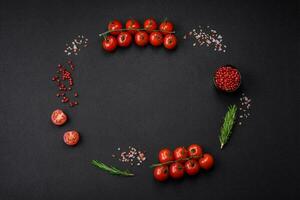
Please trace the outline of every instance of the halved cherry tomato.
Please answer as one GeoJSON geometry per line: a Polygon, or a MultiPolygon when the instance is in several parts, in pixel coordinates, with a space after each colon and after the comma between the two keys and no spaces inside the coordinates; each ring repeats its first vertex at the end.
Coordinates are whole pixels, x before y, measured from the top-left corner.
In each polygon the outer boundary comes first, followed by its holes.
{"type": "Polygon", "coordinates": [[[160,24],[159,29],[164,35],[170,34],[170,32],[173,32],[174,28],[173,24],[171,22],[167,21],[164,21],[160,24]]]}
{"type": "Polygon", "coordinates": [[[108,26],[108,30],[113,32],[110,32],[111,35],[117,35],[122,31],[115,31],[113,30],[118,30],[122,29],[122,24],[121,22],[117,20],[112,20],[114,21],[109,22],[108,26]]]}
{"type": "Polygon", "coordinates": [[[132,37],[130,33],[128,32],[122,32],[118,35],[117,42],[118,40],[118,45],[121,47],[127,47],[131,44],[132,40],[132,37]]]}
{"type": "MultiPolygon", "coordinates": [[[[125,27],[126,25],[126,29],[140,29],[140,25],[138,21],[134,19],[131,19],[127,20],[125,27]]],[[[136,34],[137,31],[135,30],[129,30],[128,32],[131,34],[136,34]]]]}
{"type": "Polygon", "coordinates": [[[162,182],[163,181],[167,180],[169,176],[169,171],[168,166],[164,165],[163,166],[159,166],[155,167],[154,171],[153,172],[154,178],[157,180],[162,182]]]}
{"type": "Polygon", "coordinates": [[[160,163],[164,163],[169,161],[173,161],[174,159],[173,153],[170,149],[166,148],[163,148],[165,149],[160,150],[158,157],[159,157],[159,161],[160,163]]]}
{"type": "Polygon", "coordinates": [[[103,49],[109,52],[111,52],[115,50],[117,46],[117,40],[114,36],[108,35],[110,36],[106,36],[102,42],[102,45],[103,49]]]}
{"type": "Polygon", "coordinates": [[[201,156],[203,152],[202,147],[196,144],[193,144],[189,146],[187,150],[188,150],[188,155],[191,156],[201,156]]]}
{"type": "Polygon", "coordinates": [[[178,147],[173,151],[174,159],[177,160],[181,160],[182,161],[180,161],[178,161],[182,163],[186,162],[183,160],[183,162],[182,159],[184,159],[188,157],[188,152],[185,147],[178,147]]]}
{"type": "Polygon", "coordinates": [[[175,179],[179,179],[183,177],[184,175],[184,167],[181,163],[177,162],[173,163],[172,163],[169,168],[169,172],[171,177],[175,179]]]}
{"type": "Polygon", "coordinates": [[[163,41],[163,36],[160,32],[154,31],[156,32],[152,32],[150,35],[150,43],[154,46],[156,47],[162,45],[163,41]]]}
{"type": "Polygon", "coordinates": [[[206,153],[202,155],[204,156],[203,157],[199,159],[199,161],[200,167],[206,170],[208,170],[212,168],[214,164],[214,159],[212,155],[207,153],[206,153]]]}
{"type": "Polygon", "coordinates": [[[147,32],[150,33],[154,30],[158,29],[157,28],[157,24],[155,20],[156,19],[150,18],[148,20],[147,18],[144,22],[144,30],[145,28],[147,32]]]}
{"type": "Polygon", "coordinates": [[[74,130],[70,131],[65,132],[63,137],[65,144],[70,145],[68,146],[73,146],[77,144],[79,141],[79,139],[80,137],[78,132],[74,130]]]}
{"type": "Polygon", "coordinates": [[[53,123],[54,124],[58,126],[62,126],[61,125],[65,124],[68,118],[66,114],[61,110],[59,109],[55,109],[57,110],[54,110],[51,116],[51,120],[53,123]]]}
{"type": "Polygon", "coordinates": [[[147,33],[144,31],[140,31],[136,33],[135,36],[135,43],[139,46],[145,46],[147,45],[149,41],[149,37],[147,33]]]}
{"type": "Polygon", "coordinates": [[[177,44],[177,39],[175,35],[171,34],[167,34],[164,38],[164,46],[165,48],[170,50],[175,48],[177,44]]]}
{"type": "Polygon", "coordinates": [[[197,160],[192,159],[185,162],[185,172],[189,175],[193,175],[197,174],[200,170],[200,165],[197,160]]]}

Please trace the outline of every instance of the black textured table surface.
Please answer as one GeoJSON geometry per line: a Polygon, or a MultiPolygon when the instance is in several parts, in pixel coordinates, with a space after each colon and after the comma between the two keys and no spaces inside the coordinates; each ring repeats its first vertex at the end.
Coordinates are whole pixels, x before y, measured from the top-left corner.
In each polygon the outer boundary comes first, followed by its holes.
{"type": "Polygon", "coordinates": [[[141,1],[136,1],[76,2],[58,1],[1,1],[0,12],[0,199],[40,199],[185,199],[189,198],[206,199],[296,199],[300,196],[296,192],[299,187],[299,84],[299,40],[297,3],[284,1],[263,2],[259,1],[181,1],[141,1]],[[134,45],[127,49],[117,51],[113,54],[107,54],[100,47],[100,40],[97,34],[106,30],[107,23],[113,19],[125,20],[132,17],[141,21],[150,16],[160,21],[167,17],[175,24],[179,43],[175,51],[169,52],[162,48],[139,48],[134,45]],[[157,153],[163,147],[187,146],[192,143],[198,143],[215,156],[216,163],[213,170],[195,177],[187,177],[180,181],[155,182],[148,165],[157,161],[157,153]],[[74,74],[75,87],[79,94],[79,106],[72,108],[61,104],[55,96],[57,89],[50,79],[55,72],[57,64],[66,62],[68,58],[63,51],[66,42],[81,33],[89,39],[89,46],[81,51],[79,55],[71,57],[76,66],[74,74]],[[236,126],[229,144],[221,151],[218,139],[219,130],[228,105],[238,103],[242,92],[252,99],[251,116],[240,126],[236,126]],[[215,90],[212,81],[212,75],[215,69],[222,64],[232,64],[239,68],[243,77],[243,86],[237,93],[226,95],[215,90]],[[209,25],[221,33],[227,46],[226,53],[219,53],[208,47],[193,47],[193,40],[183,40],[183,35],[198,25],[209,25]],[[118,147],[125,149],[130,145],[146,151],[147,161],[139,167],[121,163],[111,157],[118,147]],[[136,174],[134,178],[114,177],[90,165],[91,159],[97,159],[124,169],[128,168],[136,174]],[[57,108],[65,109],[71,120],[63,127],[55,127],[50,121],[50,113],[57,108]],[[79,145],[71,149],[62,142],[63,132],[70,129],[77,129],[82,137],[79,145]]]}

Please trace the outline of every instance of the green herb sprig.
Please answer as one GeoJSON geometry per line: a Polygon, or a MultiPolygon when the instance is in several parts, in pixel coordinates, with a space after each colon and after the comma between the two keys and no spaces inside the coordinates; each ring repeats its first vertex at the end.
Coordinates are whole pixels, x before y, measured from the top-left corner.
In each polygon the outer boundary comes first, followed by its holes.
{"type": "Polygon", "coordinates": [[[96,160],[92,160],[91,163],[91,164],[108,173],[112,175],[125,176],[134,176],[134,174],[129,172],[128,170],[123,171],[112,166],[109,166],[101,162],[96,160]]]}
{"type": "Polygon", "coordinates": [[[224,146],[228,141],[231,135],[233,126],[235,122],[237,108],[236,105],[230,105],[228,108],[228,110],[224,118],[224,121],[220,131],[219,139],[221,147],[221,150],[224,146]]]}

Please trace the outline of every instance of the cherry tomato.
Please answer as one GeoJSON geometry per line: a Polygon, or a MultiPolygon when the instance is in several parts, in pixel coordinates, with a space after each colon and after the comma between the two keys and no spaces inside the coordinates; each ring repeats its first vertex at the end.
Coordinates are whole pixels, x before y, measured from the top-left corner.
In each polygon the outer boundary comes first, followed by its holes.
{"type": "Polygon", "coordinates": [[[173,24],[171,22],[167,21],[164,21],[160,24],[159,29],[164,35],[170,34],[170,32],[173,32],[174,28],[173,24]]]}
{"type": "Polygon", "coordinates": [[[68,146],[73,146],[77,144],[79,141],[79,137],[80,139],[79,133],[77,131],[73,130],[74,131],[69,131],[65,132],[63,137],[65,144],[70,145],[68,146]]]}
{"type": "Polygon", "coordinates": [[[122,31],[115,31],[113,30],[117,30],[122,29],[122,24],[121,22],[117,20],[112,20],[114,21],[109,22],[108,26],[108,30],[111,31],[112,31],[114,32],[110,32],[111,35],[117,35],[122,31]]]}
{"type": "Polygon", "coordinates": [[[147,32],[150,33],[154,30],[158,29],[157,28],[157,24],[155,20],[156,19],[150,18],[148,20],[147,18],[144,22],[144,30],[145,28],[147,32]]]}
{"type": "Polygon", "coordinates": [[[183,177],[184,175],[184,167],[181,163],[177,162],[173,163],[172,163],[169,168],[169,172],[171,177],[175,179],[179,179],[183,177]]]}
{"type": "Polygon", "coordinates": [[[177,39],[175,35],[171,34],[167,34],[164,38],[164,47],[167,49],[174,49],[176,47],[177,43],[177,39]]]}
{"type": "MultiPolygon", "coordinates": [[[[188,151],[184,148],[186,147],[177,147],[174,151],[173,153],[175,161],[176,160],[184,159],[188,157],[188,151]]],[[[184,160],[182,160],[184,161],[178,161],[182,163],[186,162],[184,160]]]]}
{"type": "Polygon", "coordinates": [[[132,40],[132,37],[130,33],[128,32],[122,32],[118,35],[117,42],[118,40],[118,45],[121,47],[127,47],[131,44],[132,40]]]}
{"type": "MultiPolygon", "coordinates": [[[[134,19],[131,19],[127,20],[125,27],[126,25],[126,29],[140,29],[140,25],[138,21],[134,19]]],[[[135,30],[129,30],[128,32],[131,34],[136,34],[137,31],[135,30]]]]}
{"type": "Polygon", "coordinates": [[[203,152],[202,147],[196,144],[193,144],[189,146],[187,150],[188,150],[188,155],[191,156],[201,156],[203,152]]]}
{"type": "Polygon", "coordinates": [[[136,33],[135,36],[135,43],[139,46],[145,46],[147,45],[149,41],[149,37],[147,33],[144,31],[140,31],[136,33]]]}
{"type": "Polygon", "coordinates": [[[164,166],[159,166],[155,167],[155,168],[153,172],[154,178],[157,180],[162,182],[163,181],[167,180],[169,176],[169,171],[168,166],[162,165],[164,166]]]}
{"type": "Polygon", "coordinates": [[[189,175],[193,175],[197,174],[200,170],[200,165],[197,160],[192,159],[185,162],[185,172],[189,175]]]}
{"type": "Polygon", "coordinates": [[[164,163],[169,161],[173,161],[174,159],[174,158],[173,154],[171,150],[167,148],[163,148],[165,149],[160,150],[158,157],[159,157],[159,161],[160,163],[164,163]]]}
{"type": "Polygon", "coordinates": [[[117,46],[117,39],[113,36],[109,36],[111,35],[107,36],[102,42],[102,45],[103,49],[109,52],[111,52],[115,50],[117,46]]]}
{"type": "Polygon", "coordinates": [[[204,156],[203,157],[199,159],[199,161],[200,167],[206,170],[208,170],[212,168],[214,164],[214,160],[213,156],[207,153],[206,153],[202,155],[204,156]]]}
{"type": "Polygon", "coordinates": [[[68,118],[66,114],[61,110],[59,109],[55,109],[57,110],[54,110],[51,116],[51,119],[53,123],[54,124],[58,126],[60,126],[66,123],[66,122],[68,118]]]}
{"type": "Polygon", "coordinates": [[[163,36],[160,32],[154,31],[156,32],[152,32],[150,35],[150,43],[154,46],[156,47],[162,45],[163,41],[163,36]]]}

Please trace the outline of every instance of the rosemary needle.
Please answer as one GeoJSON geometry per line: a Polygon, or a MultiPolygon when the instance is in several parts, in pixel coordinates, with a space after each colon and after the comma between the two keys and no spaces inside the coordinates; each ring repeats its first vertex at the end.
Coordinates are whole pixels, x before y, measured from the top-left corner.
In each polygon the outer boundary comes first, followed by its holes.
{"type": "Polygon", "coordinates": [[[221,150],[224,146],[228,141],[231,135],[233,126],[235,122],[237,108],[236,105],[232,105],[228,107],[228,110],[224,118],[224,121],[220,131],[219,139],[221,147],[221,150]]]}
{"type": "Polygon", "coordinates": [[[123,171],[112,166],[109,166],[101,162],[96,160],[92,160],[91,163],[91,164],[108,173],[112,175],[127,176],[134,176],[134,174],[129,172],[128,170],[123,171]]]}

